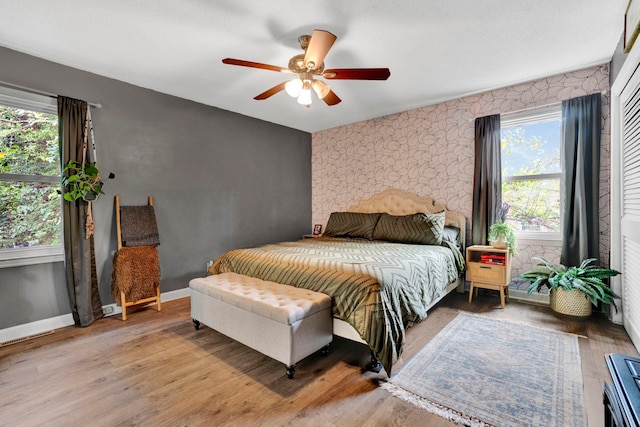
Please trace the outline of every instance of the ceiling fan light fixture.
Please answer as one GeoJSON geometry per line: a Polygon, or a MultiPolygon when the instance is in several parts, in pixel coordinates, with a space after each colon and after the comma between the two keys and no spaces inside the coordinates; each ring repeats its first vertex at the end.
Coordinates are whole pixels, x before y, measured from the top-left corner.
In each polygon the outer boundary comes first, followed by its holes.
{"type": "Polygon", "coordinates": [[[302,80],[298,79],[294,79],[289,81],[285,84],[285,89],[288,95],[292,97],[298,97],[303,86],[303,84],[302,80]]]}
{"type": "Polygon", "coordinates": [[[311,92],[311,83],[308,81],[304,81],[303,84],[302,88],[297,99],[297,102],[302,105],[308,106],[312,103],[311,92]]]}
{"type": "Polygon", "coordinates": [[[312,103],[311,92],[312,91],[308,90],[302,89],[304,90],[301,90],[299,95],[297,99],[297,102],[302,105],[308,106],[312,103]]]}
{"type": "Polygon", "coordinates": [[[330,89],[329,85],[328,85],[322,81],[318,80],[314,80],[312,87],[320,99],[324,99],[329,93],[331,89],[330,89]]]}

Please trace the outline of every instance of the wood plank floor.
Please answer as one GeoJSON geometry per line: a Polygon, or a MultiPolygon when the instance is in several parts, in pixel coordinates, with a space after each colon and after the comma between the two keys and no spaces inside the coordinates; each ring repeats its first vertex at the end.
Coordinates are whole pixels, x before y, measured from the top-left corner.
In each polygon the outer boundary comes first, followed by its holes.
{"type": "MultiPolygon", "coordinates": [[[[68,327],[46,336],[0,348],[0,426],[109,426],[132,425],[175,426],[285,426],[451,426],[455,424],[401,401],[377,386],[383,375],[360,371],[370,356],[364,346],[337,337],[328,356],[315,354],[299,363],[294,380],[287,379],[282,365],[206,327],[196,332],[190,320],[190,306],[188,298],[164,303],[162,312],[147,308],[132,314],[125,323],[118,316],[101,319],[87,328],[68,327]]],[[[431,311],[428,318],[408,331],[406,348],[395,370],[418,351],[462,310],[492,317],[522,322],[580,335],[580,347],[589,427],[603,425],[602,387],[604,381],[611,381],[604,358],[607,353],[638,354],[623,328],[597,316],[586,322],[575,322],[558,319],[545,307],[513,302],[500,310],[497,295],[488,291],[468,303],[466,294],[451,294],[431,311]]]]}

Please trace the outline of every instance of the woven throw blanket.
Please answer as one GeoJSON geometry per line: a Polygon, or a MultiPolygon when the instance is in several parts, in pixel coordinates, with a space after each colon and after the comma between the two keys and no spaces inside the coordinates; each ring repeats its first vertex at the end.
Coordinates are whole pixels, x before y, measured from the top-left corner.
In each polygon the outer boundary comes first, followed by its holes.
{"type": "Polygon", "coordinates": [[[156,293],[155,288],[160,285],[160,270],[158,256],[156,247],[150,246],[139,246],[135,247],[124,247],[114,254],[111,287],[111,292],[118,305],[123,304],[120,300],[120,291],[124,292],[126,300],[130,302],[154,296],[156,293]]]}
{"type": "Polygon", "coordinates": [[[146,205],[144,206],[121,206],[120,210],[121,220],[121,229],[123,246],[129,247],[140,246],[155,246],[160,245],[159,236],[155,214],[153,206],[146,205]]]}

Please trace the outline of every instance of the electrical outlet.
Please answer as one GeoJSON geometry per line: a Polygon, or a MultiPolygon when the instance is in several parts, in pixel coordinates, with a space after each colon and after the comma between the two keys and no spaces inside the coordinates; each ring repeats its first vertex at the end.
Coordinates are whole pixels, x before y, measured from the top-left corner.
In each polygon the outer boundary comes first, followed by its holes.
{"type": "Polygon", "coordinates": [[[111,306],[104,306],[103,309],[103,313],[104,315],[108,315],[113,314],[114,308],[111,306]]]}

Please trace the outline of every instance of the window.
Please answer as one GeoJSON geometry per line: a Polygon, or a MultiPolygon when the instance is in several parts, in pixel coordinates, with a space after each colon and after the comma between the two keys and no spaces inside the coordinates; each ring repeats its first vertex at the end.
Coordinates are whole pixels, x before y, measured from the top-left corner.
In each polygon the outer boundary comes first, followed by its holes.
{"type": "Polygon", "coordinates": [[[58,140],[58,124],[56,99],[48,97],[0,87],[0,213],[0,267],[59,261],[63,259],[63,250],[61,238],[62,197],[56,192],[60,187],[60,152],[58,140]]]}
{"type": "Polygon", "coordinates": [[[510,206],[507,216],[507,221],[516,231],[520,238],[539,239],[559,239],[562,225],[561,190],[562,163],[561,158],[561,106],[559,105],[502,116],[501,123],[502,201],[510,206]]]}

